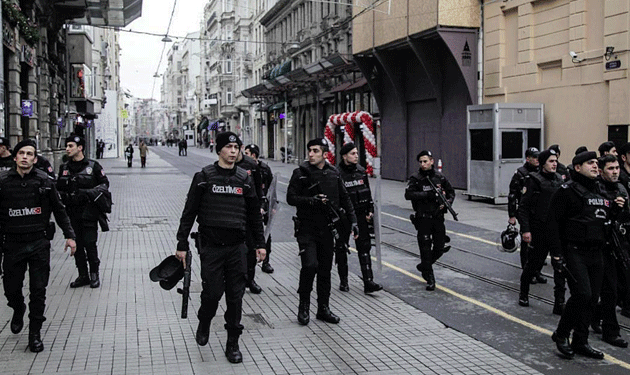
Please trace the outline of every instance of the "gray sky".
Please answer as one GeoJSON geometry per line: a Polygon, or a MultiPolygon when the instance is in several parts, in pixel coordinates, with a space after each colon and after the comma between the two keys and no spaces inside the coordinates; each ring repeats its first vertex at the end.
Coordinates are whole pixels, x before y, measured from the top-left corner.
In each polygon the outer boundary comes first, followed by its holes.
{"type": "MultiPolygon", "coordinates": [[[[154,80],[155,86],[152,97],[159,99],[161,78],[153,78],[160,60],[160,54],[164,45],[161,41],[161,37],[120,32],[121,55],[120,59],[121,67],[121,85],[135,96],[141,98],[150,98],[154,80]]],[[[174,2],[174,0],[143,0],[142,16],[130,24],[126,29],[164,34],[167,29],[174,2]]],[[[200,22],[203,17],[203,7],[209,0],[177,0],[177,4],[171,25],[169,35],[184,36],[189,32],[199,31],[200,22]]],[[[166,43],[166,47],[158,73],[163,73],[166,65],[166,55],[172,43],[166,43]]]]}

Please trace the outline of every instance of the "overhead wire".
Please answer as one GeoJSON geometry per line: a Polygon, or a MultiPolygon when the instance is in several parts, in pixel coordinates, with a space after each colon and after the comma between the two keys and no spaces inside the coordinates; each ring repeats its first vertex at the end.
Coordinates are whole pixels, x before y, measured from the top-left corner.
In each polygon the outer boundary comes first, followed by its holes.
{"type": "MultiPolygon", "coordinates": [[[[151,93],[151,98],[153,98],[154,91],[155,87],[156,77],[157,79],[159,69],[161,64],[166,46],[167,41],[163,41],[163,48],[161,52],[159,61],[155,72],[154,77],[151,93]]],[[[166,38],[168,37],[168,33],[170,29],[174,15],[177,3],[177,0],[174,0],[173,6],[169,21],[165,35],[165,39],[166,38]]]]}

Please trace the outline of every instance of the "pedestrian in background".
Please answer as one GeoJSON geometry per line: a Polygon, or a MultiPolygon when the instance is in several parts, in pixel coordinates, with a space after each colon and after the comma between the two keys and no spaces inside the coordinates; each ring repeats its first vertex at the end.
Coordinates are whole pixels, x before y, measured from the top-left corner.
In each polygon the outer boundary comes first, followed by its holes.
{"type": "Polygon", "coordinates": [[[592,314],[599,297],[604,272],[602,250],[606,241],[606,223],[610,218],[610,207],[619,203],[610,201],[600,194],[599,185],[596,179],[598,175],[597,154],[591,151],[585,151],[575,156],[572,161],[574,171],[569,182],[565,183],[552,197],[549,212],[549,220],[546,231],[554,269],[565,274],[570,291],[570,296],[552,338],[561,354],[568,358],[574,357],[575,353],[596,359],[603,359],[605,355],[588,344],[589,326],[592,320],[592,314]],[[569,343],[572,331],[574,336],[569,343]]]}
{"type": "Polygon", "coordinates": [[[556,153],[558,160],[556,172],[560,174],[562,178],[565,182],[569,180],[570,179],[570,175],[567,166],[560,162],[561,152],[559,145],[555,144],[551,146],[550,145],[549,150],[554,150],[556,153]]]}
{"type": "MultiPolygon", "coordinates": [[[[340,150],[341,160],[339,164],[339,171],[354,208],[360,235],[355,241],[364,284],[364,293],[367,294],[382,290],[382,286],[374,282],[370,252],[371,248],[371,236],[370,223],[373,229],[373,219],[374,207],[368,177],[364,167],[358,164],[359,158],[358,151],[354,143],[350,142],[344,145],[340,150]]],[[[340,280],[340,291],[349,291],[348,276],[348,253],[345,248],[337,249],[336,258],[340,280]]],[[[342,241],[347,244],[350,236],[350,231],[346,230],[342,241]]]]}
{"type": "Polygon", "coordinates": [[[186,254],[189,249],[188,237],[195,220],[199,223],[201,271],[202,282],[201,303],[198,313],[199,323],[196,334],[196,342],[202,346],[206,345],[209,339],[210,324],[215,315],[224,291],[226,296],[225,326],[228,336],[225,352],[227,359],[232,363],[243,362],[238,342],[244,327],[240,324],[242,312],[242,300],[247,279],[246,274],[247,261],[246,232],[248,228],[255,242],[258,261],[262,261],[265,256],[262,219],[258,197],[254,191],[252,179],[245,170],[235,165],[236,157],[240,152],[241,142],[237,135],[231,132],[224,132],[217,136],[217,145],[218,161],[205,167],[194,176],[187,197],[177,234],[177,247],[176,256],[185,264],[186,254]]]}
{"type": "Polygon", "coordinates": [[[4,137],[0,137],[0,171],[7,171],[11,169],[15,163],[14,158],[11,152],[10,148],[11,148],[9,139],[4,137]]]}
{"type": "Polygon", "coordinates": [[[144,141],[140,141],[139,149],[141,160],[141,168],[145,168],[146,166],[146,159],[148,151],[148,148],[144,141]]]}
{"type": "Polygon", "coordinates": [[[187,148],[188,146],[187,141],[184,137],[181,142],[182,142],[182,152],[183,156],[187,156],[187,148]]]}
{"type": "Polygon", "coordinates": [[[66,140],[66,150],[69,160],[60,166],[59,176],[57,186],[76,234],[77,249],[74,254],[75,262],[79,275],[77,279],[70,284],[71,289],[88,285],[92,288],[98,288],[100,284],[99,270],[100,262],[97,249],[98,225],[105,213],[100,210],[98,199],[105,199],[104,195],[108,194],[109,182],[102,167],[97,161],[86,158],[83,152],[85,144],[85,138],[75,135],[70,135],[66,140]]]}
{"type": "Polygon", "coordinates": [[[134,150],[132,144],[130,143],[125,150],[125,156],[127,160],[128,167],[130,168],[132,167],[132,163],[134,150]]]}
{"type": "Polygon", "coordinates": [[[608,142],[603,142],[598,148],[598,150],[600,154],[600,156],[604,156],[610,154],[611,154],[616,157],[618,156],[617,150],[615,144],[611,141],[606,141],[608,142]]]}
{"type": "Polygon", "coordinates": [[[315,277],[317,275],[317,297],[318,307],[316,318],[332,324],[339,324],[340,318],[331,312],[329,304],[331,285],[331,273],[335,244],[335,240],[329,224],[331,223],[331,208],[339,213],[344,209],[352,228],[355,240],[359,237],[359,231],[352,203],[337,169],[325,160],[329,150],[327,141],[323,138],[316,138],[308,142],[307,146],[309,159],[293,171],[287,190],[287,204],[297,207],[296,222],[296,238],[298,243],[301,266],[298,291],[299,295],[298,322],[302,325],[307,325],[310,320],[310,295],[315,277]]]}
{"type": "Polygon", "coordinates": [[[46,289],[49,281],[50,269],[51,234],[48,226],[51,213],[54,213],[56,222],[62,229],[66,240],[65,249],[70,248],[73,255],[76,251],[75,234],[55,186],[54,181],[45,173],[33,167],[37,158],[36,143],[32,140],[28,139],[18,143],[14,149],[14,159],[16,163],[11,169],[0,173],[0,226],[3,239],[3,252],[5,253],[3,286],[9,305],[14,311],[10,326],[12,333],[16,334],[22,331],[26,307],[22,292],[23,282],[27,268],[29,272],[29,289],[30,293],[29,312],[29,334],[28,345],[31,352],[41,352],[44,348],[41,338],[42,323],[46,320],[44,313],[45,309],[46,289]]]}
{"type": "Polygon", "coordinates": [[[435,290],[436,284],[432,264],[451,248],[446,245],[446,231],[444,223],[444,215],[446,208],[437,194],[441,194],[433,189],[432,185],[439,189],[451,206],[455,198],[455,192],[447,178],[441,173],[434,169],[434,159],[432,153],[427,150],[423,150],[416,156],[420,166],[418,171],[410,177],[405,193],[405,199],[410,201],[415,212],[413,222],[416,229],[421,261],[416,267],[421,273],[427,284],[426,290],[431,291],[435,290]]]}

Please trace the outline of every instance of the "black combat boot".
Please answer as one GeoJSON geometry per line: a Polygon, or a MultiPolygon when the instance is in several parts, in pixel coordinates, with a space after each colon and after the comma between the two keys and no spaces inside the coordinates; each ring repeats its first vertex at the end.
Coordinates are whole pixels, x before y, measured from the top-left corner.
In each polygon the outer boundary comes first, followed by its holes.
{"type": "Polygon", "coordinates": [[[598,350],[593,348],[586,342],[584,343],[572,343],[571,346],[575,354],[579,354],[593,359],[604,359],[604,353],[598,350]]]}
{"type": "Polygon", "coordinates": [[[519,299],[518,303],[520,306],[527,307],[529,306],[529,303],[528,294],[525,294],[521,292],[519,295],[519,299]]]}
{"type": "Polygon", "coordinates": [[[344,292],[348,292],[349,290],[348,278],[346,277],[341,277],[340,279],[340,283],[339,290],[344,292]]]}
{"type": "Polygon", "coordinates": [[[361,264],[361,269],[363,278],[364,286],[364,293],[367,294],[382,290],[383,289],[382,285],[378,284],[373,281],[373,273],[370,264],[361,264]]]}
{"type": "Polygon", "coordinates": [[[29,339],[28,344],[30,351],[35,353],[40,352],[44,350],[44,346],[41,339],[40,333],[42,322],[35,322],[31,320],[30,324],[29,333],[29,339]]]}
{"type": "Polygon", "coordinates": [[[274,268],[270,265],[269,260],[269,252],[268,252],[265,258],[261,267],[261,270],[266,273],[270,274],[274,272],[274,268]]]}
{"type": "Polygon", "coordinates": [[[568,358],[573,358],[575,354],[574,350],[573,349],[569,343],[569,341],[568,337],[561,337],[556,331],[551,336],[552,340],[556,343],[557,348],[560,352],[561,353],[568,358]]]}
{"type": "Polygon", "coordinates": [[[211,320],[204,319],[200,319],[196,333],[196,341],[200,346],[204,346],[208,343],[209,337],[209,332],[210,328],[211,320]]]}
{"type": "Polygon", "coordinates": [[[340,318],[331,312],[328,306],[329,305],[321,305],[321,303],[318,307],[318,312],[317,310],[316,318],[319,320],[326,321],[324,322],[335,324],[339,323],[340,319],[340,318]]]}
{"type": "Polygon", "coordinates": [[[426,282],[427,280],[426,290],[429,291],[434,291],[436,287],[436,283],[433,271],[429,271],[427,275],[428,276],[426,282]]]}
{"type": "Polygon", "coordinates": [[[242,355],[239,348],[238,340],[238,336],[228,336],[226,345],[225,354],[229,362],[234,363],[242,363],[242,355]]]}
{"type": "Polygon", "coordinates": [[[91,281],[88,275],[87,274],[83,275],[80,274],[77,279],[70,284],[70,288],[76,288],[85,286],[90,285],[90,281],[91,281]]]}
{"type": "Polygon", "coordinates": [[[303,325],[307,325],[310,320],[310,294],[301,294],[299,304],[298,314],[297,316],[299,324],[303,325]]]}
{"type": "Polygon", "coordinates": [[[24,316],[26,309],[26,305],[24,304],[23,303],[21,308],[15,308],[14,311],[12,319],[10,324],[10,328],[12,333],[16,334],[20,333],[23,327],[24,323],[24,316]]]}
{"type": "MultiPolygon", "coordinates": [[[[338,272],[340,279],[340,283],[339,290],[344,292],[348,292],[349,290],[348,279],[348,272],[347,257],[345,257],[345,261],[342,261],[337,264],[338,268],[338,272]]],[[[339,261],[339,259],[336,260],[339,261]]]]}
{"type": "Polygon", "coordinates": [[[434,251],[433,259],[432,260],[432,264],[433,264],[443,255],[448,252],[451,248],[451,246],[449,245],[445,245],[443,249],[434,251]]]}
{"type": "Polygon", "coordinates": [[[539,272],[534,278],[536,279],[536,283],[541,284],[546,284],[547,282],[547,278],[546,278],[539,272]]]}
{"type": "Polygon", "coordinates": [[[252,279],[252,280],[248,282],[247,286],[252,294],[259,294],[262,292],[262,288],[252,279]]]}
{"type": "Polygon", "coordinates": [[[100,284],[99,273],[97,272],[90,274],[90,287],[93,288],[99,288],[100,284]]]}
{"type": "Polygon", "coordinates": [[[557,298],[554,303],[553,311],[551,312],[555,315],[557,315],[561,316],[564,310],[565,305],[563,300],[561,301],[560,302],[557,298]]]}

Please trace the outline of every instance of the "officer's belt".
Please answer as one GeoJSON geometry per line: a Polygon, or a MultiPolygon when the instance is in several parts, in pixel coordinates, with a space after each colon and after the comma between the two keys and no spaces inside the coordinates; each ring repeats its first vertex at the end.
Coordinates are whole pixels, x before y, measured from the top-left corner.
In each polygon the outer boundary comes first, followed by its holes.
{"type": "Polygon", "coordinates": [[[2,234],[5,243],[24,243],[31,242],[39,240],[46,238],[46,233],[43,231],[37,231],[39,232],[25,233],[6,233],[2,234]]]}

